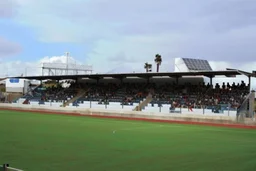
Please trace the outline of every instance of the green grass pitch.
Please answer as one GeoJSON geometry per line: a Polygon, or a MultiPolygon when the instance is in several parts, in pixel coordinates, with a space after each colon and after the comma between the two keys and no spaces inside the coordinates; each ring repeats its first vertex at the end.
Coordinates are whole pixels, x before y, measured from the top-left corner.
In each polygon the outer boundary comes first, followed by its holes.
{"type": "Polygon", "coordinates": [[[155,123],[139,121],[133,121],[110,119],[43,114],[9,111],[2,111],[0,113],[0,163],[8,163],[13,167],[29,171],[177,171],[247,171],[256,170],[256,130],[225,128],[205,126],[187,125],[164,123],[155,123]]]}

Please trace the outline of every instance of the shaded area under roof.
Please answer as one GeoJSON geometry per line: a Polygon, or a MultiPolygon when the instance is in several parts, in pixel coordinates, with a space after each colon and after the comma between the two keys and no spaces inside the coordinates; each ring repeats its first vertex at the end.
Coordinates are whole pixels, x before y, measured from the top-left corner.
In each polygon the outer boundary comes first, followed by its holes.
{"type": "Polygon", "coordinates": [[[184,76],[203,76],[213,78],[211,77],[220,76],[225,76],[230,77],[238,75],[252,76],[254,74],[247,72],[238,70],[234,70],[228,69],[229,70],[221,71],[207,71],[187,72],[170,72],[150,73],[130,73],[110,74],[95,74],[75,75],[63,75],[43,76],[28,76],[8,77],[11,78],[18,78],[22,79],[39,80],[59,80],[72,79],[74,80],[83,78],[96,79],[102,79],[108,77],[116,78],[120,79],[130,77],[139,77],[143,78],[160,77],[169,77],[178,78],[184,76]]]}

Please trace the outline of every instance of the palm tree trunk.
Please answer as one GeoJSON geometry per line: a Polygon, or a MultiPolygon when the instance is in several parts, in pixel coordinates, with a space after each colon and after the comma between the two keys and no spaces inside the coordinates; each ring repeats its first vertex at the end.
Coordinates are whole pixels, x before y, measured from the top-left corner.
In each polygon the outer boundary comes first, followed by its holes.
{"type": "Polygon", "coordinates": [[[159,72],[159,64],[157,64],[157,72],[159,72]]]}
{"type": "Polygon", "coordinates": [[[148,66],[146,69],[146,72],[148,72],[148,66]]]}

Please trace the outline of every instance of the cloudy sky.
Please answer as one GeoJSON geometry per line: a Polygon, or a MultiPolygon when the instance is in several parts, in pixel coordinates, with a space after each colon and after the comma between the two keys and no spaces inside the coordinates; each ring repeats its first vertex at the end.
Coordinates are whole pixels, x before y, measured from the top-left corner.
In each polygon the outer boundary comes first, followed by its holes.
{"type": "Polygon", "coordinates": [[[48,0],[0,0],[0,77],[4,75],[19,75],[25,72],[36,74],[40,74],[39,69],[41,62],[49,61],[54,62],[64,62],[64,52],[69,51],[73,59],[80,63],[93,65],[94,72],[98,73],[119,72],[144,72],[143,66],[145,62],[153,63],[155,53],[161,54],[164,59],[159,71],[174,71],[174,57],[185,57],[205,59],[210,61],[213,69],[220,70],[231,67],[249,71],[256,70],[256,49],[253,45],[256,41],[256,0],[161,0],[155,1],[139,0],[62,0],[58,1],[48,0]]]}

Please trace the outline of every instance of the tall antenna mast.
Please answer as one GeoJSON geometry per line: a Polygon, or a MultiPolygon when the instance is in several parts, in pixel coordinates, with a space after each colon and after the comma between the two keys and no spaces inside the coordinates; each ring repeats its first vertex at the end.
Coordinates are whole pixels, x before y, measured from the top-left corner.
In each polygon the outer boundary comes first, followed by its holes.
{"type": "Polygon", "coordinates": [[[66,75],[68,75],[68,64],[69,52],[64,53],[66,54],[66,75]]]}

